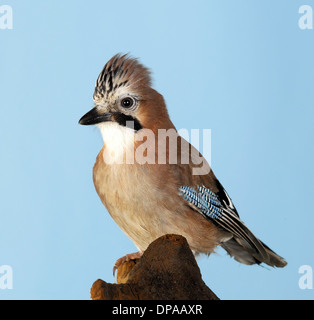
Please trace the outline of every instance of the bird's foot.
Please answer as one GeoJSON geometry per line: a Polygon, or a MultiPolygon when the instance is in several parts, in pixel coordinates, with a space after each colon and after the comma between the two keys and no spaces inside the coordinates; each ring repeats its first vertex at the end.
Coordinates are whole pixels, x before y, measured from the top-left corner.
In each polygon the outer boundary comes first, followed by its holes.
{"type": "Polygon", "coordinates": [[[113,276],[115,276],[115,273],[118,268],[125,262],[133,259],[137,259],[141,257],[143,253],[142,251],[138,251],[133,253],[127,254],[124,256],[118,259],[115,263],[113,269],[113,276]]]}

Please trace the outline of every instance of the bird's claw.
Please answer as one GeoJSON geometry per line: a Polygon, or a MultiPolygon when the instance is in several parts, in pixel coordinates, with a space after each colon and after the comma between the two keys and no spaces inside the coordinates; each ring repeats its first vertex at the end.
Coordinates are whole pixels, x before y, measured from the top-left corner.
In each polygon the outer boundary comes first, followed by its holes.
{"type": "Polygon", "coordinates": [[[116,261],[113,268],[113,276],[115,276],[115,273],[118,268],[124,263],[128,261],[133,259],[137,259],[141,257],[143,253],[142,251],[138,251],[138,252],[127,254],[124,256],[116,260],[116,261]]]}

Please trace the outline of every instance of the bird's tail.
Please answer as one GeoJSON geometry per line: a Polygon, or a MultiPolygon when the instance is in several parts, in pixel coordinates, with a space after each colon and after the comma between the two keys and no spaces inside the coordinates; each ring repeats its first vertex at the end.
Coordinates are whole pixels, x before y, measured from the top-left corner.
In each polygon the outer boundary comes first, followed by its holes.
{"type": "Polygon", "coordinates": [[[283,258],[278,255],[267,246],[263,242],[259,240],[251,233],[255,239],[254,240],[255,243],[257,240],[262,248],[263,254],[252,247],[244,240],[236,237],[234,237],[220,245],[226,250],[229,255],[239,262],[245,264],[249,265],[256,264],[265,263],[270,266],[275,267],[284,267],[288,264],[283,258]]]}

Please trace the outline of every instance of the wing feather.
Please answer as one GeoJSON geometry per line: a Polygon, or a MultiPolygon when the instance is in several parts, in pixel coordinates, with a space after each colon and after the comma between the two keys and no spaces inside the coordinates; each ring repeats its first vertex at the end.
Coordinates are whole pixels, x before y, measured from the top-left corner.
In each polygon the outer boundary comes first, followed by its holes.
{"type": "Polygon", "coordinates": [[[219,196],[204,186],[197,186],[196,189],[188,186],[183,186],[178,189],[181,195],[187,203],[204,216],[220,227],[225,231],[229,232],[234,236],[246,242],[246,247],[252,247],[259,255],[261,260],[267,260],[268,258],[267,252],[261,243],[245,225],[240,219],[236,211],[234,211],[234,207],[229,196],[228,199],[232,205],[228,204],[224,201],[220,201],[219,196]]]}

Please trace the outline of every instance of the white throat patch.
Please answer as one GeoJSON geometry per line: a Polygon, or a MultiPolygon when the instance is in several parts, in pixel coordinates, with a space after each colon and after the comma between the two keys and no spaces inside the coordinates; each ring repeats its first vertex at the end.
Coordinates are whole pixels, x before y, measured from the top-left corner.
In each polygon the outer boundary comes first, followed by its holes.
{"type": "Polygon", "coordinates": [[[124,154],[125,156],[126,150],[130,148],[134,149],[135,131],[127,127],[122,126],[115,122],[106,122],[97,124],[98,128],[99,128],[104,142],[105,148],[103,153],[103,157],[106,164],[120,164],[125,163],[124,154]]]}

